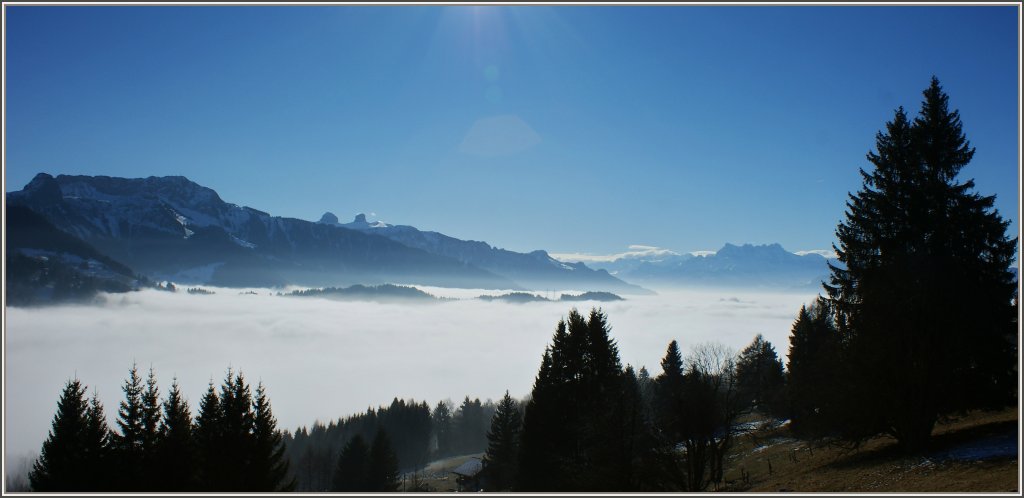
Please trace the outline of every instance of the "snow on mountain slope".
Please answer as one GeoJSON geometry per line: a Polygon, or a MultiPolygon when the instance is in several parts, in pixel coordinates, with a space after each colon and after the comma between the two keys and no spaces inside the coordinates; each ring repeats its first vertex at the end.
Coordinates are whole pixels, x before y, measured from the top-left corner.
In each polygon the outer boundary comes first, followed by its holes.
{"type": "Polygon", "coordinates": [[[383,236],[406,245],[482,268],[506,277],[530,289],[561,288],[567,286],[585,288],[589,290],[628,293],[649,293],[646,289],[627,283],[603,270],[594,270],[581,263],[568,263],[557,260],[543,250],[521,253],[493,247],[483,241],[462,240],[432,231],[424,231],[412,226],[368,221],[365,214],[360,213],[349,223],[340,223],[333,213],[327,212],[320,218],[320,224],[340,227],[383,236]]]}
{"type": "Polygon", "coordinates": [[[8,193],[8,203],[27,205],[62,230],[81,238],[96,248],[142,272],[171,275],[216,264],[212,284],[258,286],[294,284],[325,285],[396,282],[481,287],[516,288],[515,283],[479,268],[379,237],[371,237],[359,231],[274,216],[252,208],[224,202],[215,191],[180,177],[153,177],[138,179],[38,174],[22,191],[8,193]]]}

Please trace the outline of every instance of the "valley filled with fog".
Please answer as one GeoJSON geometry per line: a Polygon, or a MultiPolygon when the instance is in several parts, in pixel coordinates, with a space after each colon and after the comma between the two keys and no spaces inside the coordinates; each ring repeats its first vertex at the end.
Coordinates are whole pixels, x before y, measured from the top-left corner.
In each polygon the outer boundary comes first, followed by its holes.
{"type": "MultiPolygon", "coordinates": [[[[678,339],[684,356],[697,343],[716,341],[739,351],[759,333],[773,344],[785,362],[789,332],[800,306],[811,302],[816,293],[756,293],[733,290],[659,290],[656,296],[630,296],[619,302],[539,302],[520,304],[481,301],[470,298],[498,292],[422,287],[426,292],[455,300],[409,304],[278,296],[277,290],[210,288],[215,294],[205,295],[151,290],[122,294],[103,294],[104,305],[70,305],[7,309],[5,367],[6,455],[14,459],[37,454],[49,428],[63,383],[77,376],[91,393],[97,391],[112,425],[123,394],[120,388],[134,361],[142,372],[153,367],[164,397],[175,376],[194,411],[210,380],[219,385],[229,367],[242,370],[250,384],[265,383],[280,428],[293,431],[299,426],[336,419],[389,403],[393,397],[422,399],[432,404],[449,397],[457,402],[465,396],[499,399],[507,389],[517,399],[529,394],[543,354],[557,323],[573,305],[584,311],[599,305],[607,314],[624,365],[645,366],[656,376],[668,342],[678,339]]],[[[563,290],[537,293],[555,299],[563,290]]]]}

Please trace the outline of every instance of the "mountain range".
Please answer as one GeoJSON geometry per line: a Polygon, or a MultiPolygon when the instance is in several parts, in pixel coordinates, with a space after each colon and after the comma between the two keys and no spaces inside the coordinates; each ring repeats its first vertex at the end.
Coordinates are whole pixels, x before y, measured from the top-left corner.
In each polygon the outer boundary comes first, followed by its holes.
{"type": "Polygon", "coordinates": [[[788,251],[778,244],[754,245],[750,244],[736,245],[727,242],[722,248],[715,252],[699,254],[664,252],[658,255],[625,257],[610,261],[590,262],[591,267],[605,269],[616,276],[638,284],[656,287],[677,286],[693,287],[698,286],[733,287],[791,290],[820,290],[822,281],[828,281],[829,271],[826,258],[814,252],[799,255],[788,251]]]}
{"type": "Polygon", "coordinates": [[[626,294],[651,293],[642,286],[724,286],[802,290],[818,289],[829,274],[825,258],[818,254],[796,255],[777,245],[726,244],[718,252],[696,255],[665,252],[610,261],[583,262],[556,259],[544,250],[521,253],[410,226],[370,221],[362,213],[346,224],[328,211],[317,222],[276,216],[257,209],[225,202],[215,191],[180,176],[136,178],[39,174],[21,190],[7,193],[6,247],[8,260],[9,303],[44,301],[62,296],[86,297],[90,290],[128,290],[160,281],[233,287],[335,287],[356,285],[411,284],[444,287],[521,290],[569,289],[626,294]]]}
{"type": "MultiPolygon", "coordinates": [[[[539,251],[526,254],[493,248],[483,242],[461,240],[407,226],[370,226],[363,216],[345,226],[328,216],[318,222],[274,216],[260,210],[224,202],[215,191],[182,177],[154,177],[131,179],[101,176],[52,176],[41,172],[23,190],[7,193],[7,205],[29,210],[57,230],[106,258],[151,279],[234,287],[315,286],[397,283],[488,289],[566,288],[626,293],[650,292],[582,264],[564,264],[539,251]]],[[[8,253],[28,254],[34,248],[8,245],[8,253]]]]}
{"type": "Polygon", "coordinates": [[[327,212],[320,219],[319,224],[350,229],[369,234],[379,235],[408,246],[475,266],[506,277],[529,289],[558,289],[567,287],[592,290],[608,290],[615,286],[619,292],[634,293],[647,293],[644,289],[621,281],[604,270],[595,270],[582,263],[561,262],[542,250],[520,253],[494,247],[482,241],[460,240],[434,231],[422,231],[409,225],[392,225],[381,222],[368,222],[364,214],[358,214],[352,222],[341,224],[333,213],[327,212]]]}

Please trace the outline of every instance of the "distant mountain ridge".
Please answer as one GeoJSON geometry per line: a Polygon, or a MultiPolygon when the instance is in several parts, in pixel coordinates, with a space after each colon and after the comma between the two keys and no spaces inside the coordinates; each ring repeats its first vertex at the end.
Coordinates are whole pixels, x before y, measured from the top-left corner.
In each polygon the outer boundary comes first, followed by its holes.
{"type": "Polygon", "coordinates": [[[329,217],[318,222],[273,216],[260,210],[224,202],[215,191],[179,176],[129,179],[103,176],[39,175],[20,191],[8,193],[7,204],[31,209],[61,231],[71,234],[107,256],[153,278],[222,286],[337,286],[341,285],[399,283],[483,289],[578,288],[597,291],[644,292],[602,271],[594,271],[581,264],[562,264],[541,251],[525,254],[492,248],[484,242],[462,241],[434,232],[423,232],[413,227],[367,223],[364,217],[344,226],[329,217]]]}
{"type": "Polygon", "coordinates": [[[8,203],[33,209],[58,228],[84,240],[103,253],[143,273],[159,278],[190,277],[191,282],[226,286],[249,286],[373,284],[401,281],[442,286],[469,284],[483,288],[518,288],[514,282],[498,275],[391,241],[352,230],[323,226],[309,221],[272,216],[263,211],[224,202],[213,190],[180,177],[151,177],[142,179],[38,174],[23,190],[8,194],[8,203]]]}
{"type": "Polygon", "coordinates": [[[365,214],[359,213],[351,223],[341,224],[333,213],[328,212],[323,215],[318,223],[345,228],[382,236],[411,247],[417,248],[436,255],[452,258],[466,264],[473,265],[506,277],[529,289],[574,288],[629,293],[649,293],[645,289],[625,282],[611,275],[607,271],[591,269],[582,263],[566,263],[553,258],[545,251],[539,250],[528,253],[520,253],[493,247],[485,242],[458,239],[434,231],[423,231],[409,225],[392,225],[378,221],[368,222],[365,214]]]}
{"type": "Polygon", "coordinates": [[[779,244],[754,245],[750,244],[736,245],[727,243],[715,253],[702,255],[684,254],[673,254],[647,258],[633,258],[590,264],[596,267],[603,267],[616,272],[615,275],[643,285],[658,286],[711,286],[805,290],[820,289],[822,281],[827,281],[829,273],[825,256],[812,252],[800,255],[787,251],[779,244]]]}

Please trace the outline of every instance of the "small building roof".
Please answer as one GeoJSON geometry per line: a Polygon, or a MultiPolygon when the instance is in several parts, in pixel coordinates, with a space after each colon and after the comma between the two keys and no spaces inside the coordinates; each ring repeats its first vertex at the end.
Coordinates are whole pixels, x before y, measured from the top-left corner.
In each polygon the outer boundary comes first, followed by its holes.
{"type": "Polygon", "coordinates": [[[479,473],[482,469],[482,462],[480,458],[473,457],[451,471],[452,473],[468,477],[472,477],[479,473]]]}

